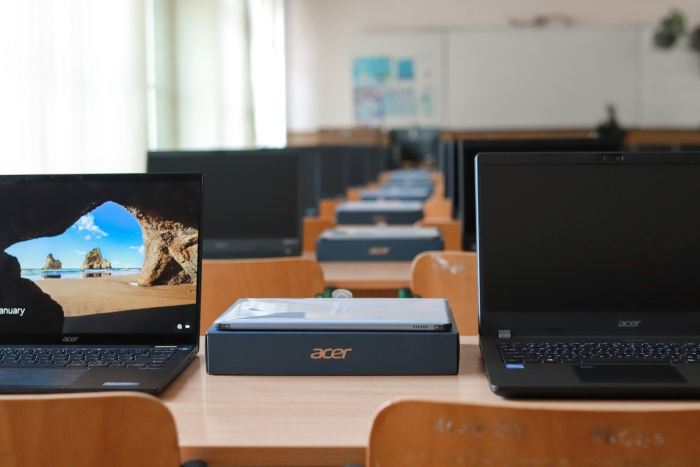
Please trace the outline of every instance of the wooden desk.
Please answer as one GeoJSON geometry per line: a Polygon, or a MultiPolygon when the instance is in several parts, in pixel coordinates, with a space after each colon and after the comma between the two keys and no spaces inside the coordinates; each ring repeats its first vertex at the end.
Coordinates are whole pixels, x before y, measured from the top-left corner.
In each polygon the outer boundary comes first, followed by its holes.
{"type": "Polygon", "coordinates": [[[343,288],[359,293],[375,291],[395,291],[401,288],[409,288],[410,282],[411,261],[382,261],[348,262],[338,261],[336,262],[320,262],[326,286],[338,288],[343,288]]]}
{"type": "Polygon", "coordinates": [[[700,402],[677,401],[508,401],[492,394],[484,374],[476,337],[462,337],[460,372],[457,376],[351,377],[290,377],[210,376],[206,374],[203,354],[161,396],[174,415],[184,459],[198,458],[210,462],[209,466],[224,465],[307,465],[312,466],[363,463],[372,416],[385,402],[399,398],[426,398],[496,405],[543,407],[596,408],[698,408],[700,402]]]}

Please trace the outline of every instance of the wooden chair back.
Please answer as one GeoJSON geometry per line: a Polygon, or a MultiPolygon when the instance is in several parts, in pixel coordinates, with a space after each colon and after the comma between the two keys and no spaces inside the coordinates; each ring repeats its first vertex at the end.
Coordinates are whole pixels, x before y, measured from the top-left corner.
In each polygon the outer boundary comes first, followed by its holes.
{"type": "Polygon", "coordinates": [[[429,217],[427,215],[423,219],[417,222],[416,225],[428,227],[434,227],[439,230],[443,239],[444,250],[451,251],[462,251],[462,227],[460,221],[445,217],[429,217]]]}
{"type": "Polygon", "coordinates": [[[425,298],[444,298],[448,300],[460,335],[478,335],[477,269],[476,260],[476,253],[472,252],[425,252],[418,255],[412,262],[410,288],[413,293],[425,298]]]}
{"type": "Polygon", "coordinates": [[[324,199],[319,202],[319,217],[331,220],[335,223],[335,211],[337,206],[341,203],[345,201],[344,199],[324,199]]]}
{"type": "Polygon", "coordinates": [[[317,240],[318,238],[324,231],[335,227],[335,220],[333,219],[318,217],[303,217],[302,234],[302,249],[304,253],[315,253],[317,240]]]}
{"type": "Polygon", "coordinates": [[[425,401],[399,401],[387,405],[375,416],[371,431],[366,466],[371,467],[418,466],[424,467],[517,466],[574,467],[607,466],[642,466],[646,467],[693,466],[700,464],[700,445],[697,441],[700,430],[700,409],[623,410],[577,410],[486,406],[449,402],[425,401]]]}
{"type": "Polygon", "coordinates": [[[0,396],[0,464],[4,467],[121,467],[125,466],[174,467],[181,465],[175,421],[166,406],[155,397],[136,393],[102,393],[94,394],[36,396],[0,396]]]}
{"type": "Polygon", "coordinates": [[[317,294],[323,292],[325,287],[322,269],[316,260],[300,257],[242,260],[204,260],[202,268],[202,299],[200,333],[204,335],[215,319],[239,298],[312,298],[317,294]]]}
{"type": "Polygon", "coordinates": [[[359,188],[351,187],[346,190],[346,201],[359,201],[361,198],[361,188],[359,188]]]}
{"type": "Polygon", "coordinates": [[[451,201],[441,196],[433,196],[427,200],[424,205],[424,213],[425,217],[432,218],[452,219],[452,205],[451,201]]]}

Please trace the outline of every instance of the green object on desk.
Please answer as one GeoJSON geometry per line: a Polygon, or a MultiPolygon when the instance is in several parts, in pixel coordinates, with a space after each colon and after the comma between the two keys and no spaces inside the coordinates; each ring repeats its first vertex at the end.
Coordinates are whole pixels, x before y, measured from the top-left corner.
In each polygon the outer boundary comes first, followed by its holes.
{"type": "Polygon", "coordinates": [[[402,288],[398,290],[398,298],[421,298],[417,295],[413,294],[413,292],[408,288],[402,288]]]}

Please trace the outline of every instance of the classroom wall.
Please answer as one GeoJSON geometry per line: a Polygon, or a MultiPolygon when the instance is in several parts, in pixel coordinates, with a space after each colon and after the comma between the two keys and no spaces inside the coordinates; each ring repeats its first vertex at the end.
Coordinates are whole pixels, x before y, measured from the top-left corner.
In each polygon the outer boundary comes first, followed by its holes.
{"type": "Polygon", "coordinates": [[[345,127],[353,125],[352,88],[350,68],[354,43],[360,35],[371,31],[404,30],[442,31],[479,28],[504,28],[511,18],[528,19],[540,14],[558,14],[571,16],[578,26],[653,25],[674,6],[688,13],[691,26],[700,23],[700,2],[693,0],[497,0],[287,0],[286,8],[287,62],[287,106],[288,126],[290,131],[307,131],[322,127],[345,127]]]}

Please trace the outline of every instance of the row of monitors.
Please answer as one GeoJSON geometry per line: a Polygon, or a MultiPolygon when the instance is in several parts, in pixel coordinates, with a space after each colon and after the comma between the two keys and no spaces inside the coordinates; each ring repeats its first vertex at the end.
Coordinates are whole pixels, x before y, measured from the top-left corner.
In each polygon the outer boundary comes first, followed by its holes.
{"type": "Polygon", "coordinates": [[[623,144],[621,138],[571,138],[569,139],[537,139],[515,140],[487,140],[441,141],[438,153],[438,165],[445,181],[445,196],[452,201],[453,211],[453,218],[460,220],[463,234],[462,245],[464,250],[475,250],[476,232],[475,188],[474,157],[481,153],[543,152],[618,151],[622,149],[623,144]]]}
{"type": "Polygon", "coordinates": [[[389,142],[395,156],[403,162],[434,164],[437,157],[440,135],[440,130],[436,128],[407,128],[405,129],[393,129],[388,132],[389,142]]]}
{"type": "Polygon", "coordinates": [[[241,258],[300,255],[301,251],[301,226],[304,215],[316,215],[320,199],[343,197],[349,187],[362,186],[376,180],[381,172],[393,167],[388,149],[372,146],[320,146],[251,150],[152,151],[148,153],[148,173],[203,173],[203,258],[241,258]]]}

